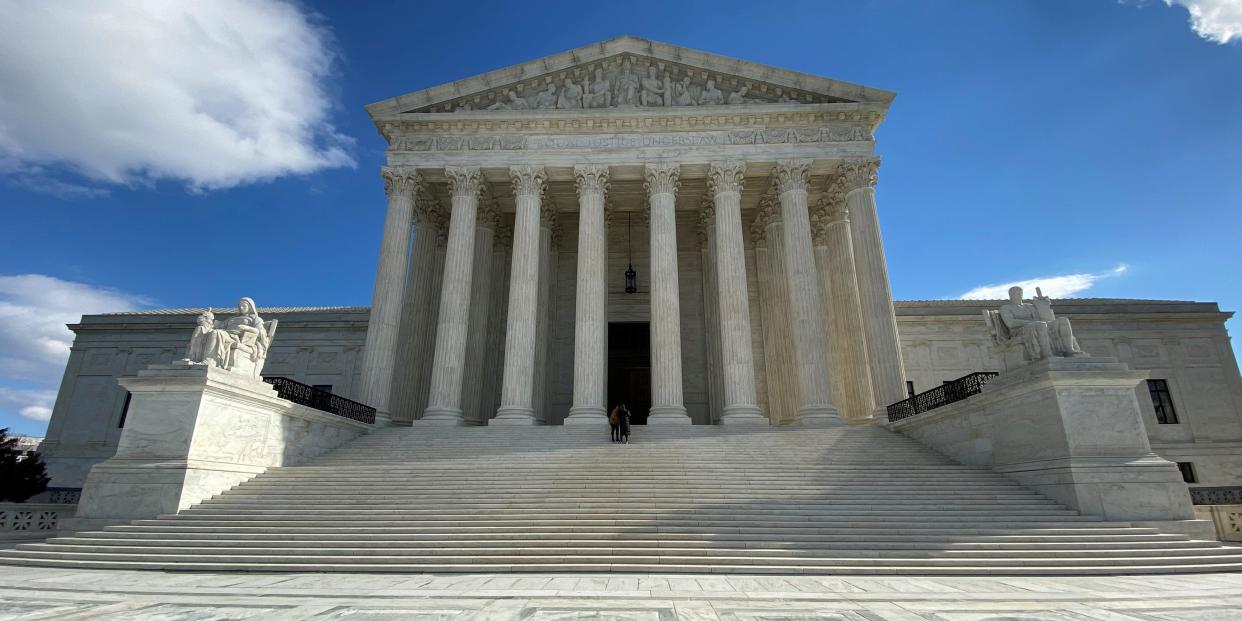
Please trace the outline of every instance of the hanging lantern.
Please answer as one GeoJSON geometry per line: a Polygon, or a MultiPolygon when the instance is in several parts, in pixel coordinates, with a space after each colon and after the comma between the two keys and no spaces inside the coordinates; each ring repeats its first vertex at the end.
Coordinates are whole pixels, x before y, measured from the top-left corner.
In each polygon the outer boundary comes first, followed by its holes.
{"type": "Polygon", "coordinates": [[[632,230],[630,224],[630,214],[627,213],[627,243],[629,259],[629,264],[625,273],[625,293],[632,294],[637,292],[636,272],[633,268],[632,261],[632,230]]]}

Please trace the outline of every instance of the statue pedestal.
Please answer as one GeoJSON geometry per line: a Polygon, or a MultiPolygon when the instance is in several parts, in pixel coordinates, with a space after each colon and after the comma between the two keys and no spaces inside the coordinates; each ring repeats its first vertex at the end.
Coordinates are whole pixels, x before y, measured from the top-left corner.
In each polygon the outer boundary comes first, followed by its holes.
{"type": "Polygon", "coordinates": [[[368,432],[372,426],[279,399],[272,386],[249,376],[212,367],[182,364],[154,365],[134,376],[117,380],[132,394],[124,427],[115,456],[94,466],[87,477],[75,518],[62,527],[68,530],[79,530],[176,513],[233,487],[272,467],[299,464],[368,432]]]}
{"type": "Polygon", "coordinates": [[[1152,453],[1134,390],[1148,373],[1134,370],[1110,357],[1049,358],[1014,369],[989,382],[980,395],[890,424],[889,428],[914,438],[964,464],[984,465],[1079,512],[1112,520],[1147,525],[1212,540],[1210,523],[1196,520],[1189,494],[1176,465],[1152,453]]]}

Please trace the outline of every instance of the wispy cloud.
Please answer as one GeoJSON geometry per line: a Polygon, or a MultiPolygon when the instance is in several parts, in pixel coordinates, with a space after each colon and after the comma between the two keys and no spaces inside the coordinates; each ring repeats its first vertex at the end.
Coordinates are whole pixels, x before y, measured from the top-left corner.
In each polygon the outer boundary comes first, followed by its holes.
{"type": "Polygon", "coordinates": [[[1128,269],[1127,265],[1121,264],[1109,271],[1093,273],[1079,273],[1038,277],[1003,283],[978,286],[962,294],[960,299],[983,300],[1007,298],[1009,287],[1018,286],[1031,293],[1039,286],[1046,296],[1057,298],[1071,297],[1089,289],[1102,279],[1124,275],[1128,269]]]}
{"type": "Polygon", "coordinates": [[[0,406],[21,416],[35,420],[48,420],[56,391],[70,352],[73,336],[66,324],[75,323],[85,314],[131,310],[151,305],[147,298],[111,289],[38,274],[0,276],[0,381],[0,406]]]}
{"type": "Polygon", "coordinates": [[[1225,44],[1236,39],[1242,39],[1242,0],[1163,0],[1167,6],[1180,5],[1188,10],[1192,28],[1202,38],[1215,43],[1225,44]]]}
{"type": "Polygon", "coordinates": [[[0,0],[0,172],[8,183],[71,198],[89,198],[99,191],[85,186],[144,185],[160,180],[181,181],[194,190],[211,190],[353,164],[351,139],[339,133],[328,119],[334,104],[328,83],[337,55],[331,33],[299,4],[290,0],[213,0],[209,2],[166,2],[162,0],[84,1],[0,0]],[[65,180],[65,169],[83,178],[65,180]]]}

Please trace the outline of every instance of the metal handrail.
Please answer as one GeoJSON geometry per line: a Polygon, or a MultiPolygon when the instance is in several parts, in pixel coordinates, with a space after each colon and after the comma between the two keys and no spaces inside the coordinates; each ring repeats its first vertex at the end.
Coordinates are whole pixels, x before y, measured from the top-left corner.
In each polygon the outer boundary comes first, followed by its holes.
{"type": "Polygon", "coordinates": [[[309,407],[364,423],[375,424],[376,408],[334,394],[294,380],[282,377],[264,377],[263,381],[273,385],[277,391],[278,397],[309,407]]]}
{"type": "Polygon", "coordinates": [[[987,382],[998,376],[999,372],[975,372],[927,391],[914,395],[909,398],[887,406],[888,418],[890,422],[900,420],[952,403],[962,400],[979,393],[987,382]]]}

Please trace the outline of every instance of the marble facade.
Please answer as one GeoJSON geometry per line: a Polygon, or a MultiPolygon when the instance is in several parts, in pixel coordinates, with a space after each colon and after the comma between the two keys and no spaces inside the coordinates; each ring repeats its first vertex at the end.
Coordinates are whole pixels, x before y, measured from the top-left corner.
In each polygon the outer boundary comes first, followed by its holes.
{"type": "MultiPolygon", "coordinates": [[[[606,399],[608,321],[646,321],[650,331],[650,424],[710,422],[688,404],[702,404],[714,374],[721,422],[868,424],[881,409],[877,404],[902,394],[904,382],[873,191],[878,165],[872,136],[893,97],[891,93],[629,37],[620,38],[370,105],[367,110],[389,145],[383,176],[389,200],[358,398],[378,408],[380,420],[400,424],[534,424],[548,421],[547,377],[561,373],[572,400],[570,422],[602,422],[606,399]],[[620,215],[640,217],[645,230],[642,296],[622,301],[612,294],[607,246],[619,236],[604,223],[620,215]],[[870,399],[853,394],[844,410],[834,404],[828,381],[828,327],[832,318],[863,329],[871,341],[864,354],[835,358],[847,379],[872,387],[870,399]],[[823,297],[816,250],[826,251],[828,237],[812,235],[812,222],[826,204],[852,225],[831,243],[850,245],[854,260],[833,267],[853,272],[836,285],[840,295],[823,297]],[[475,277],[492,278],[493,257],[476,243],[497,226],[507,226],[507,291],[472,292],[475,277]],[[492,409],[463,394],[464,369],[500,368],[499,403],[492,409]],[[758,358],[780,365],[780,409],[769,413],[760,406],[758,358]],[[709,335],[700,330],[686,354],[684,325],[691,313],[714,317],[709,335]],[[751,291],[771,288],[780,299],[769,311],[752,312],[751,291]],[[503,329],[503,359],[497,349],[469,348],[468,333],[481,342],[503,329]],[[568,368],[552,364],[566,336],[574,342],[568,368]],[[440,273],[430,292],[423,290],[428,262],[440,273]],[[434,314],[406,302],[415,287],[422,307],[440,301],[434,314]],[[768,339],[763,322],[790,328],[768,339]],[[433,351],[430,361],[400,365],[425,351],[433,351]],[[428,381],[430,390],[395,394],[428,381]],[[754,277],[747,273],[748,253],[756,264],[754,277]],[[712,343],[710,359],[702,359],[704,343],[712,343]]],[[[635,244],[626,228],[627,265],[635,244]]]]}
{"type": "MultiPolygon", "coordinates": [[[[975,371],[1007,369],[1021,362],[995,353],[979,312],[995,302],[892,302],[875,193],[879,167],[874,134],[894,96],[887,92],[627,36],[371,104],[367,109],[388,146],[382,180],[388,199],[372,306],[364,309],[260,309],[281,324],[263,374],[296,379],[376,407],[381,425],[600,424],[608,403],[608,327],[634,321],[651,327],[651,424],[868,424],[908,394],[975,371]],[[626,294],[624,272],[631,263],[638,274],[638,292],[626,294]]],[[[1147,395],[1137,394],[1152,447],[1172,461],[1194,461],[1204,484],[1235,484],[1242,476],[1242,385],[1219,311],[1212,303],[1057,300],[1057,312],[1072,318],[1083,349],[1168,379],[1183,422],[1157,425],[1147,395]]],[[[90,466],[114,454],[128,401],[115,379],[179,357],[196,310],[83,317],[44,445],[57,485],[77,486],[90,466]]]]}

